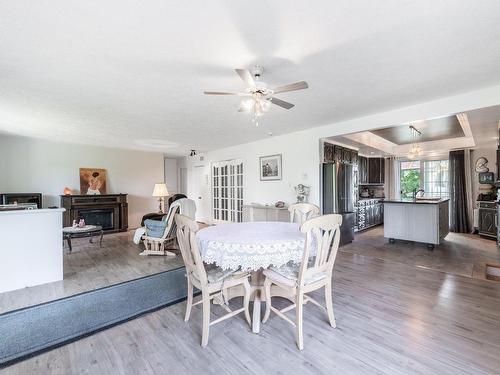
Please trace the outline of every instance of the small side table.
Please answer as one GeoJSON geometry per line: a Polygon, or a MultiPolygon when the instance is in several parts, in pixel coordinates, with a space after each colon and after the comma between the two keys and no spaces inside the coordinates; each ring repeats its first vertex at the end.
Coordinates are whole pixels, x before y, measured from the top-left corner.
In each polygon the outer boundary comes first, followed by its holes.
{"type": "Polygon", "coordinates": [[[93,235],[100,235],[99,246],[102,247],[103,231],[102,226],[92,225],[87,225],[83,227],[63,227],[63,240],[66,239],[68,244],[70,253],[72,252],[72,247],[71,238],[77,238],[90,237],[89,240],[90,243],[93,243],[93,235]]]}

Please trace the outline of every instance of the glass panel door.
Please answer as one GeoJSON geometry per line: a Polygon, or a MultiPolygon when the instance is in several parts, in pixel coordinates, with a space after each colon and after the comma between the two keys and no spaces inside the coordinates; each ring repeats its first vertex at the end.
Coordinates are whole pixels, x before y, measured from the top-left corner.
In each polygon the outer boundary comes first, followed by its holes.
{"type": "Polygon", "coordinates": [[[213,164],[212,173],[212,181],[213,217],[214,221],[219,221],[242,222],[243,192],[243,163],[241,159],[218,162],[213,164]]]}

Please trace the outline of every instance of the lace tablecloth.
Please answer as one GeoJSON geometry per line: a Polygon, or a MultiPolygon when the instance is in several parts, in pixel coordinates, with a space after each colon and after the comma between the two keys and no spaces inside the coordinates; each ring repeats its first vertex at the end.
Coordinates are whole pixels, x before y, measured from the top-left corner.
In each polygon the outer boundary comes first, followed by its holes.
{"type": "Polygon", "coordinates": [[[236,269],[240,267],[244,270],[256,270],[272,266],[279,267],[291,261],[299,264],[302,259],[305,237],[299,230],[299,224],[279,222],[246,222],[225,224],[204,228],[197,233],[197,239],[202,258],[207,263],[213,263],[224,269],[236,269]]]}

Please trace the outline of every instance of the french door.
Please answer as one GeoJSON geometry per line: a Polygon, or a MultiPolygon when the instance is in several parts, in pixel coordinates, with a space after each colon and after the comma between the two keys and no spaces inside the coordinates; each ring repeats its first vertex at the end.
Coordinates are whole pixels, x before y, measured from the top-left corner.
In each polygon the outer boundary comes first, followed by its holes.
{"type": "Polygon", "coordinates": [[[215,222],[219,221],[242,222],[243,192],[243,161],[239,159],[217,162],[212,165],[212,184],[213,218],[215,222]]]}

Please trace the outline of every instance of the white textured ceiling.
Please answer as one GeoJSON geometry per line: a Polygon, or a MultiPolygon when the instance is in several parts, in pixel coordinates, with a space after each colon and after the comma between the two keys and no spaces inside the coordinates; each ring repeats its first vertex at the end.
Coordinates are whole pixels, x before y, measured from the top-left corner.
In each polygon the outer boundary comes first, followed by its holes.
{"type": "Polygon", "coordinates": [[[132,148],[150,149],[147,140],[153,140],[159,150],[175,154],[193,148],[204,151],[264,138],[271,131],[276,135],[425,101],[500,83],[500,0],[464,1],[447,0],[325,1],[168,1],[152,0],[144,1],[0,0],[0,131],[59,140],[132,148]],[[305,80],[310,84],[309,90],[280,94],[281,98],[297,105],[289,112],[276,106],[264,118],[259,128],[253,127],[248,114],[237,113],[238,98],[203,96],[202,90],[240,90],[244,86],[232,69],[252,66],[257,62],[266,68],[263,79],[272,86],[305,80]]]}

